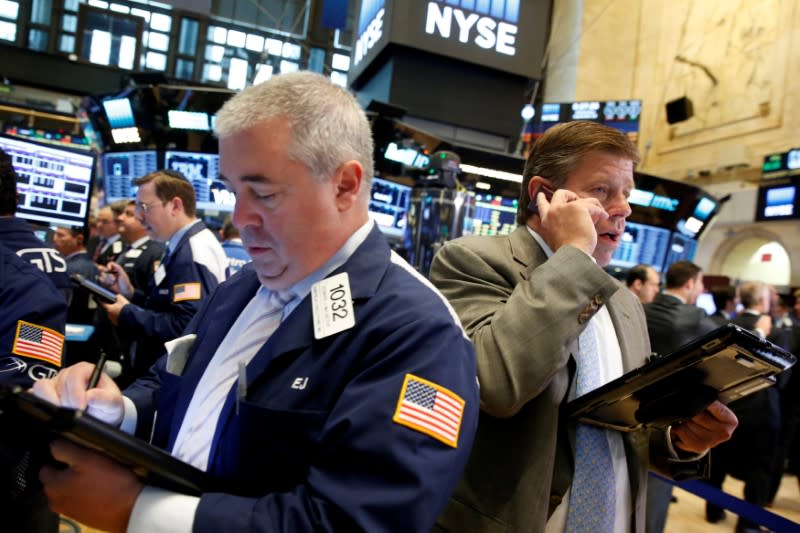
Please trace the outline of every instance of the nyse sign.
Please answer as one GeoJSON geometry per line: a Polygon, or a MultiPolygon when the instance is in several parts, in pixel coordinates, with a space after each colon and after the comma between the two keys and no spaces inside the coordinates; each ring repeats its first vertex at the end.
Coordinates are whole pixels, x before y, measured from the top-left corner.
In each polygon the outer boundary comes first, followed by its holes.
{"type": "Polygon", "coordinates": [[[498,53],[514,57],[516,50],[515,46],[518,26],[505,22],[497,21],[490,17],[468,12],[432,1],[428,3],[425,30],[427,34],[440,36],[446,39],[457,38],[459,42],[466,44],[470,43],[487,50],[493,49],[498,53]]]}
{"type": "Polygon", "coordinates": [[[380,40],[383,35],[384,8],[381,8],[357,40],[353,64],[358,65],[364,57],[375,44],[380,40]]]}

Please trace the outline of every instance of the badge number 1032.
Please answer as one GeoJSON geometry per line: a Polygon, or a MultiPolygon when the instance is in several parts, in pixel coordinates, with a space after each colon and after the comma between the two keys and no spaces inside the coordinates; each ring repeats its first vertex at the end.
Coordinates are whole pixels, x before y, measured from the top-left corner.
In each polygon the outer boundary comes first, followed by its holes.
{"type": "Polygon", "coordinates": [[[344,272],[320,281],[312,286],[311,292],[312,298],[312,308],[315,338],[320,339],[351,328],[355,325],[353,306],[348,274],[344,272]]]}

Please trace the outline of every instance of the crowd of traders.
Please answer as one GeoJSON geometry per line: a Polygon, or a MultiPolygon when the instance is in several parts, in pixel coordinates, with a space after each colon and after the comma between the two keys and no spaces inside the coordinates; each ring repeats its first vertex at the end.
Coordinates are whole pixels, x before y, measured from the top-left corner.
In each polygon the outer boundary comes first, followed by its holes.
{"type": "MultiPolygon", "coordinates": [[[[562,404],[643,364],[658,340],[648,307],[603,270],[622,239],[638,150],[623,133],[591,122],[574,122],[551,128],[534,145],[525,166],[517,228],[509,237],[467,237],[448,242],[434,258],[428,282],[391,251],[367,213],[373,148],[368,120],[350,94],[314,73],[294,73],[277,77],[236,94],[217,114],[222,178],[237,197],[232,223],[224,228],[225,244],[196,218],[193,187],[179,174],[161,170],[138,179],[137,199],[100,209],[93,237],[72,228],[59,228],[53,240],[61,255],[39,242],[9,206],[0,213],[0,232],[13,229],[20,246],[3,236],[2,307],[27,299],[3,319],[2,382],[33,386],[34,395],[80,409],[151,442],[209,474],[215,486],[199,495],[185,495],[145,484],[129,469],[96,452],[57,440],[50,449],[61,468],[45,465],[39,474],[47,497],[36,491],[14,500],[30,506],[31,513],[12,512],[3,516],[51,518],[46,507],[108,531],[210,531],[263,530],[398,531],[646,531],[649,469],[670,477],[700,476],[708,470],[709,450],[729,439],[738,423],[733,411],[715,400],[693,417],[672,426],[624,434],[577,423],[565,416],[562,404]],[[99,303],[69,286],[68,273],[96,279],[117,294],[114,303],[99,303]],[[123,362],[120,376],[102,375],[97,387],[86,390],[92,370],[93,348],[123,362]],[[92,323],[96,334],[85,344],[64,347],[64,323],[92,323]],[[29,279],[31,289],[7,282],[9,274],[29,279]],[[33,248],[40,250],[36,261],[23,261],[33,248]],[[30,372],[36,364],[51,369],[40,375],[30,372]],[[50,299],[53,318],[43,316],[50,299]],[[556,191],[548,199],[541,187],[556,191]]],[[[667,278],[667,291],[692,279],[694,292],[699,270],[667,278]]],[[[5,168],[3,196],[14,182],[13,169],[5,168]]],[[[16,450],[10,450],[3,471],[15,471],[16,450]]]]}

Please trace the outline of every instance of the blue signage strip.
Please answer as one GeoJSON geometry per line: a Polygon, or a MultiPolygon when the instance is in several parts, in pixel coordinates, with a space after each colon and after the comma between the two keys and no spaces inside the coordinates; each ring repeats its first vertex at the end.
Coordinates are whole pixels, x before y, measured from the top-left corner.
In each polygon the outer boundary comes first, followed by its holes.
{"type": "Polygon", "coordinates": [[[324,0],[323,2],[322,25],[327,28],[334,29],[343,29],[346,27],[346,23],[348,11],[348,0],[324,0]]]}
{"type": "MultiPolygon", "coordinates": [[[[360,14],[358,24],[358,36],[362,35],[366,29],[368,25],[379,11],[384,7],[385,0],[362,0],[360,14]]],[[[345,12],[347,2],[346,0],[342,2],[345,6],[345,12]]]]}
{"type": "Polygon", "coordinates": [[[515,24],[519,21],[520,0],[437,0],[441,3],[457,7],[475,12],[479,14],[486,15],[515,24]]]}

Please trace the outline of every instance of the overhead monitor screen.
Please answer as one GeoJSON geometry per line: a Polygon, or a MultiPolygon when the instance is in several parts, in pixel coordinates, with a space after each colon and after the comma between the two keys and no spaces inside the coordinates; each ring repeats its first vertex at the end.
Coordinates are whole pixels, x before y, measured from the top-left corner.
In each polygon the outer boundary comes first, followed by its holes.
{"type": "Polygon", "coordinates": [[[219,179],[219,158],[217,154],[177,151],[165,151],[164,156],[164,168],[180,172],[191,182],[195,190],[198,209],[232,211],[235,204],[235,196],[227,190],[224,183],[219,179]]]}
{"type": "Polygon", "coordinates": [[[671,237],[666,259],[663,267],[665,272],[674,262],[685,260],[688,261],[693,261],[697,248],[697,240],[688,237],[678,232],[674,232],[671,237]]]}
{"type": "Polygon", "coordinates": [[[620,244],[613,254],[610,265],[629,268],[639,264],[646,264],[661,272],[667,252],[670,240],[670,231],[663,228],[630,222],[627,222],[620,244]]]}
{"type": "Polygon", "coordinates": [[[135,199],[136,191],[134,180],[158,169],[157,153],[154,149],[144,151],[120,152],[108,152],[102,155],[102,165],[104,180],[105,202],[108,203],[122,199],[135,199]]]}
{"type": "Polygon", "coordinates": [[[601,123],[619,130],[627,134],[632,141],[636,142],[638,138],[641,104],[641,100],[622,100],[618,101],[590,101],[566,103],[546,103],[537,105],[534,116],[525,127],[525,134],[530,136],[535,141],[548,129],[556,124],[580,120],[586,120],[601,123]]]}
{"type": "Polygon", "coordinates": [[[17,181],[18,200],[17,215],[28,220],[39,223],[58,226],[85,226],[89,208],[95,159],[94,155],[71,150],[8,137],[0,137],[0,147],[11,156],[13,165],[18,176],[17,181]]]}
{"type": "Polygon", "coordinates": [[[793,219],[798,218],[798,180],[796,176],[788,181],[781,180],[781,184],[760,187],[758,193],[756,217],[756,221],[780,220],[793,219]]]}
{"type": "Polygon", "coordinates": [[[102,102],[109,124],[112,129],[121,128],[128,128],[136,126],[134,115],[130,100],[127,98],[116,98],[105,100],[102,102]]]}
{"type": "Polygon", "coordinates": [[[485,235],[508,235],[517,227],[516,218],[518,199],[496,195],[475,193],[472,212],[468,213],[464,225],[464,234],[485,235]]]}
{"type": "Polygon", "coordinates": [[[409,205],[412,188],[406,185],[374,177],[372,181],[369,209],[369,215],[376,223],[381,231],[389,237],[402,239],[406,228],[409,205]]]}

